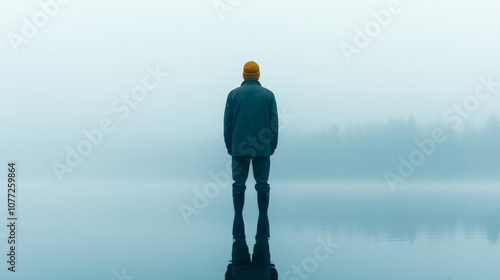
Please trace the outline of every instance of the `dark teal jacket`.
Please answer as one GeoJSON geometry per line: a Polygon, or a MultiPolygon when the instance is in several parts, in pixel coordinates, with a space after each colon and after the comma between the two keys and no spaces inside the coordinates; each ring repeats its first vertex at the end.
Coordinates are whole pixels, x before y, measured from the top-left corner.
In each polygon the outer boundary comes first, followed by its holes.
{"type": "Polygon", "coordinates": [[[226,147],[232,154],[232,156],[270,156],[277,147],[279,125],[277,106],[274,94],[269,90],[261,86],[260,82],[256,79],[245,79],[241,86],[231,91],[227,98],[224,115],[224,138],[226,147]]]}

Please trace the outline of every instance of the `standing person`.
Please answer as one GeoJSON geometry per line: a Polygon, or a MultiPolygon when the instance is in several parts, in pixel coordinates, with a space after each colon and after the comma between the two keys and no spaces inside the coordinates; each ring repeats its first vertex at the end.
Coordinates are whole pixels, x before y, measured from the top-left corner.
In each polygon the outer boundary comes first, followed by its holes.
{"type": "MultiPolygon", "coordinates": [[[[259,211],[259,218],[256,237],[257,244],[254,250],[254,256],[260,251],[258,244],[267,244],[269,237],[269,222],[267,216],[269,201],[269,193],[270,187],[268,182],[270,167],[270,156],[274,154],[278,140],[278,115],[277,106],[274,94],[269,90],[261,86],[260,79],[260,67],[255,61],[248,61],[243,68],[243,76],[244,80],[241,86],[231,91],[227,98],[224,115],[224,139],[228,154],[232,156],[232,176],[234,181],[232,191],[235,214],[233,226],[233,260],[249,261],[248,249],[246,245],[245,234],[242,212],[244,204],[246,185],[245,185],[249,172],[250,162],[253,169],[253,175],[255,179],[259,211]],[[246,248],[246,252],[235,256],[234,252],[245,252],[241,248],[246,248]]],[[[264,258],[259,255],[258,259],[264,258]]]]}

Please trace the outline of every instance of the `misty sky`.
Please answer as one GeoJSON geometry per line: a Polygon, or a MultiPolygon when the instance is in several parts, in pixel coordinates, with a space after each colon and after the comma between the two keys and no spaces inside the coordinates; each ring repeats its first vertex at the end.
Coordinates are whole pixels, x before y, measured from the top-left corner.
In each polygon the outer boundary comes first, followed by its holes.
{"type": "MultiPolygon", "coordinates": [[[[227,93],[242,82],[242,65],[249,60],[256,60],[261,66],[261,83],[275,93],[280,111],[284,110],[296,116],[289,128],[308,131],[322,129],[334,123],[363,122],[413,116],[420,122],[441,120],[444,112],[474,93],[480,75],[500,81],[499,2],[494,0],[391,1],[365,0],[319,1],[274,1],[258,0],[226,1],[199,0],[95,1],[69,1],[65,4],[58,4],[58,9],[45,25],[15,51],[10,38],[13,33],[21,36],[25,17],[29,20],[42,9],[36,1],[2,0],[0,4],[0,64],[1,88],[0,119],[1,151],[12,159],[43,149],[49,158],[62,159],[65,145],[73,145],[82,138],[82,130],[96,128],[104,117],[112,119],[116,129],[105,144],[109,147],[124,145],[130,140],[157,139],[157,146],[169,145],[169,141],[222,137],[222,114],[227,93]],[[111,109],[113,103],[142,83],[149,67],[158,68],[170,74],[126,116],[118,114],[111,109]],[[364,29],[375,18],[371,13],[387,9],[390,3],[399,5],[399,9],[368,45],[352,56],[349,64],[340,47],[342,43],[355,44],[356,28],[364,29]],[[234,3],[233,10],[217,11],[213,3],[234,3]]],[[[489,114],[500,108],[500,87],[495,94],[481,102],[468,121],[478,124],[485,122],[489,114]]]]}

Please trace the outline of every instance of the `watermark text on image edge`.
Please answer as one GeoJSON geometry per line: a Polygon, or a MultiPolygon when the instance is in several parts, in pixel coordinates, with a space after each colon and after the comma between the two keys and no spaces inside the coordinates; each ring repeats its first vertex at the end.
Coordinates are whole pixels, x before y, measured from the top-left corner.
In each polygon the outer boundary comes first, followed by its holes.
{"type": "Polygon", "coordinates": [[[12,272],[16,272],[16,266],[18,257],[17,255],[18,239],[17,241],[18,229],[18,218],[17,213],[18,209],[17,205],[18,201],[18,197],[16,197],[18,184],[17,181],[17,167],[16,162],[8,162],[7,167],[7,211],[8,215],[7,220],[7,225],[6,226],[8,231],[7,244],[7,257],[8,271],[12,272]]]}

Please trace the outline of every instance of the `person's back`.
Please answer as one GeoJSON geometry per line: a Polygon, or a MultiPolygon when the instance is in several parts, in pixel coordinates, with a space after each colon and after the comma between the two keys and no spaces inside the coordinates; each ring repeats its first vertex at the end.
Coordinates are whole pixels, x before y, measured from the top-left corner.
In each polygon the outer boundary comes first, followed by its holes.
{"type": "Polygon", "coordinates": [[[229,93],[226,103],[224,115],[224,139],[228,154],[232,156],[233,196],[233,202],[235,213],[233,224],[233,245],[232,260],[233,264],[250,264],[250,258],[247,245],[242,214],[246,187],[246,183],[251,162],[255,179],[259,212],[256,240],[252,262],[270,264],[269,246],[268,241],[270,236],[269,223],[267,212],[269,203],[269,196],[270,186],[268,182],[270,167],[270,157],[276,149],[278,140],[278,117],[277,106],[274,94],[269,90],[261,86],[259,81],[260,71],[258,64],[252,61],[245,63],[243,74],[244,81],[240,86],[229,93]]]}
{"type": "Polygon", "coordinates": [[[241,86],[230,92],[227,99],[224,120],[224,136],[227,150],[233,156],[270,156],[276,148],[278,137],[278,117],[276,101],[273,93],[269,90],[261,86],[255,75],[247,75],[241,86]]]}

